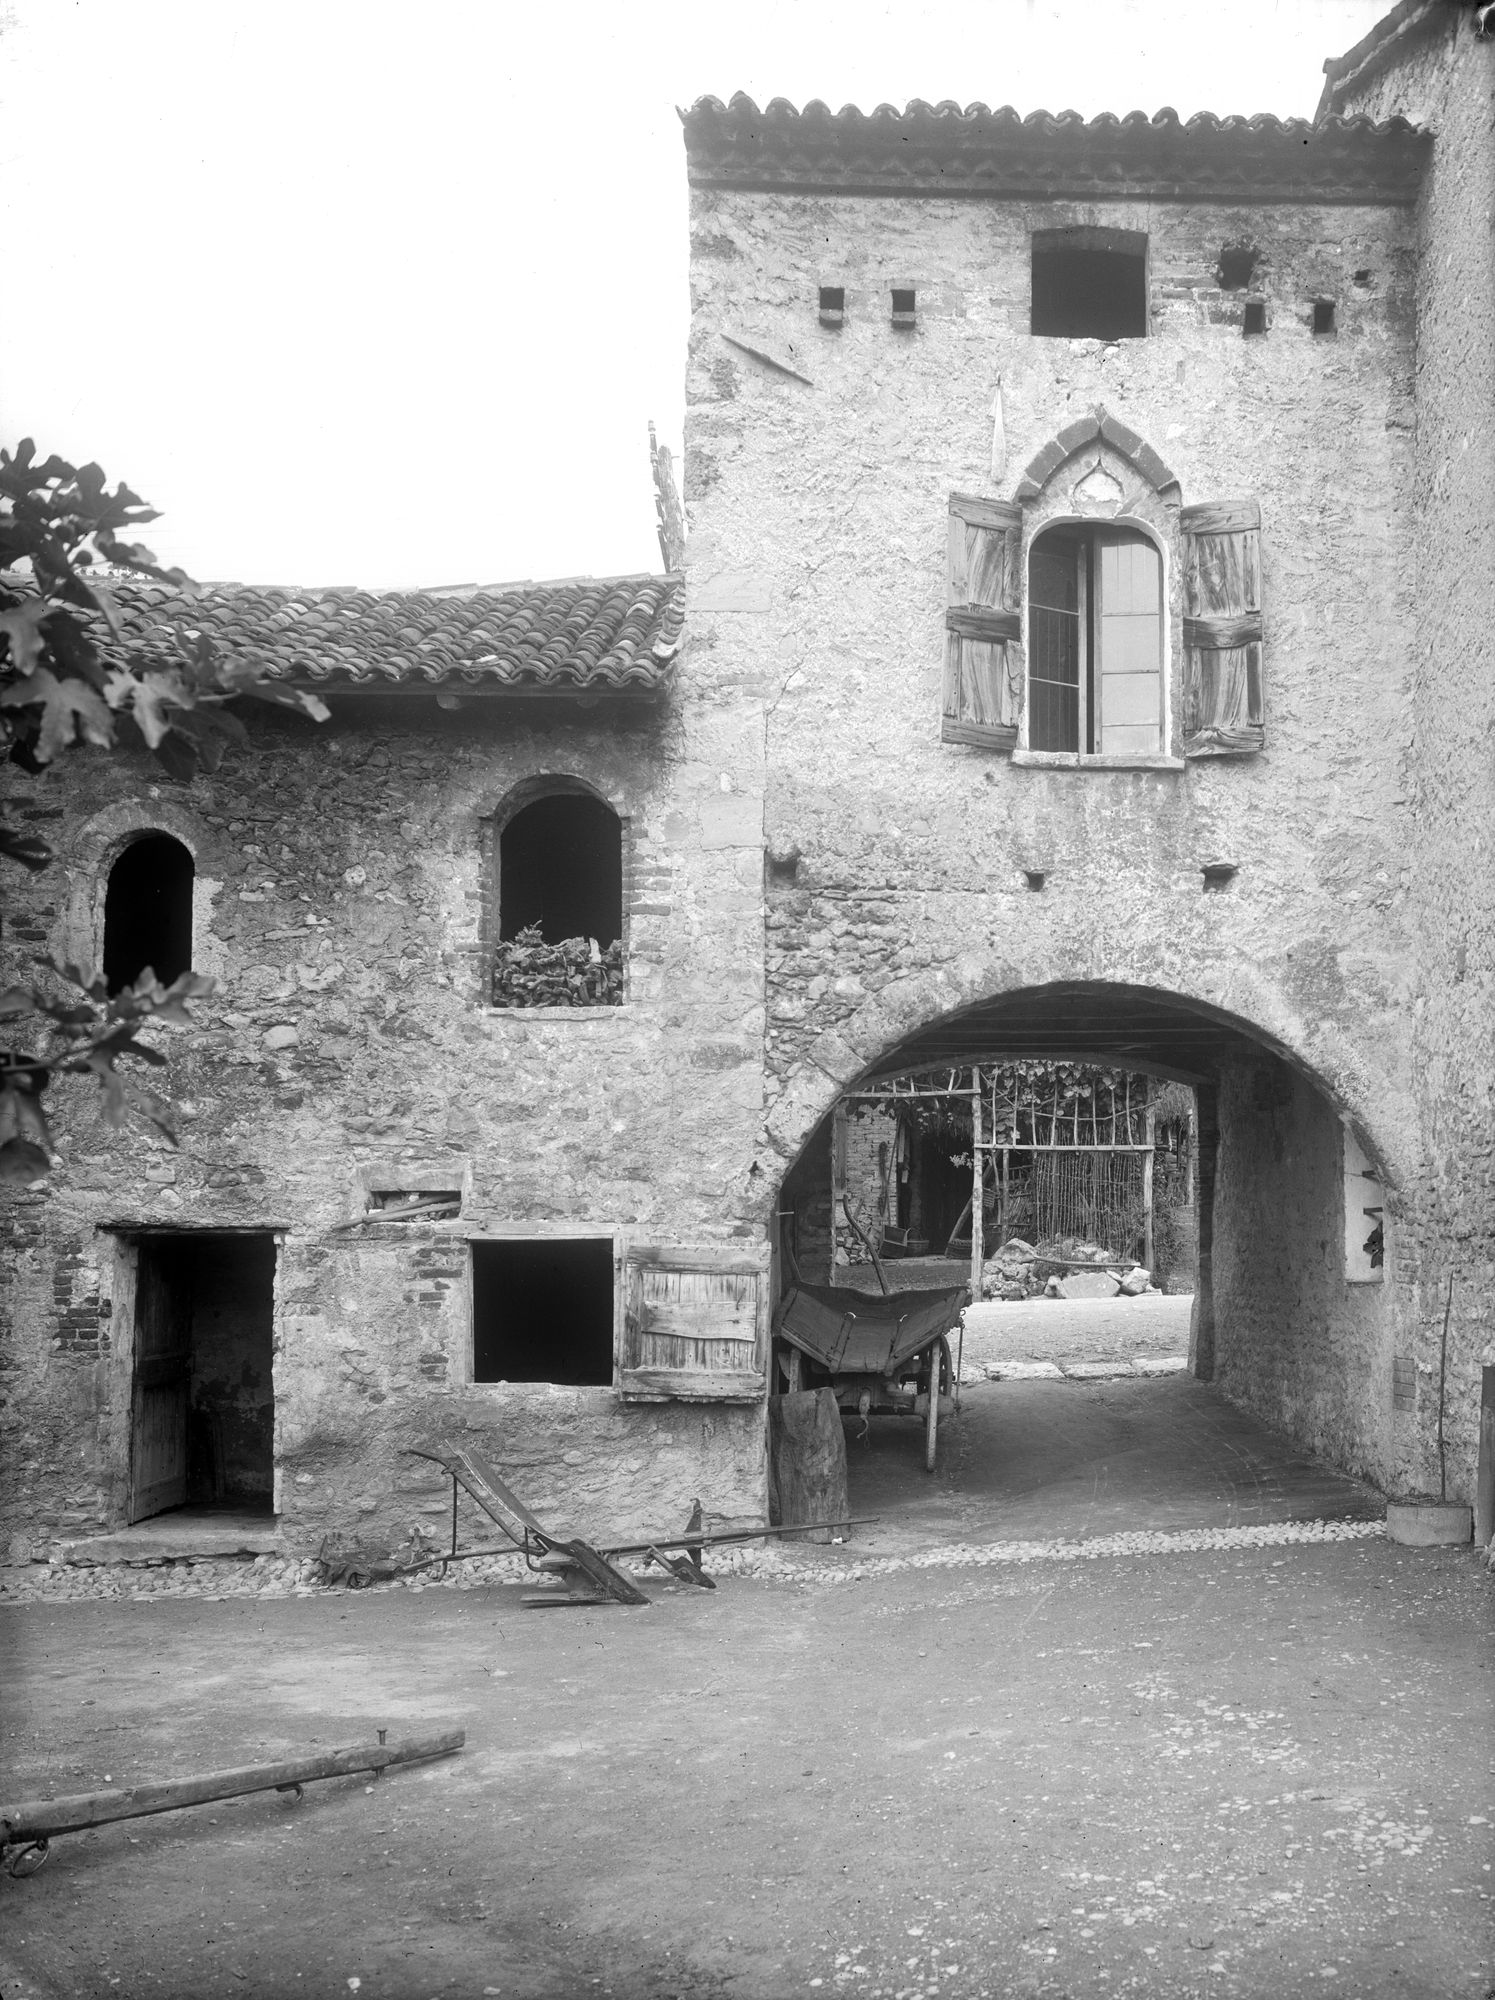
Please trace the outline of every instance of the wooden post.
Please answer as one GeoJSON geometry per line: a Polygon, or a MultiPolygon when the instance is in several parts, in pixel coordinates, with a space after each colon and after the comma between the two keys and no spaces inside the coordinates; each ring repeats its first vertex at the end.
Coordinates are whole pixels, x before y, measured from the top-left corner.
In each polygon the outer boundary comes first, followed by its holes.
{"type": "Polygon", "coordinates": [[[1198,1262],[1191,1326],[1189,1374],[1202,1381],[1214,1380],[1216,1360],[1216,1333],[1213,1282],[1213,1223],[1219,1140],[1217,1087],[1212,1084],[1196,1085],[1196,1129],[1197,1157],[1196,1199],[1198,1262]]]}
{"type": "Polygon", "coordinates": [[[1155,1125],[1155,1110],[1151,1078],[1146,1080],[1145,1130],[1146,1150],[1143,1156],[1144,1250],[1143,1262],[1151,1275],[1153,1269],[1155,1242],[1153,1206],[1154,1196],[1155,1125]]]}
{"type": "Polygon", "coordinates": [[[1495,1536],[1495,1366],[1485,1365],[1482,1369],[1482,1384],[1476,1486],[1474,1540],[1483,1547],[1495,1536]]]}
{"type": "Polygon", "coordinates": [[[844,1100],[838,1099],[833,1114],[832,1149],[832,1182],[829,1284],[838,1283],[838,1253],[840,1245],[841,1215],[846,1193],[846,1113],[844,1100]]]}
{"type": "Polygon", "coordinates": [[[984,1126],[982,1073],[978,1067],[973,1070],[972,1106],[973,1153],[973,1188],[971,1218],[971,1290],[973,1303],[980,1301],[982,1272],[984,1260],[984,1177],[986,1161],[984,1126]]]}

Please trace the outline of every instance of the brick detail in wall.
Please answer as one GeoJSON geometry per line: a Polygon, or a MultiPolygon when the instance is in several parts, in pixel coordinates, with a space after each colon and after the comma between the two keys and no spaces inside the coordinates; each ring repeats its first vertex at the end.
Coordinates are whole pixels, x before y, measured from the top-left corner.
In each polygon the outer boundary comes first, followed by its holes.
{"type": "Polygon", "coordinates": [[[1392,1405],[1394,1412],[1411,1412],[1415,1410],[1417,1382],[1415,1361],[1411,1355],[1397,1355],[1393,1357],[1392,1405]]]}
{"type": "Polygon", "coordinates": [[[55,1313],[53,1328],[53,1351],[77,1358],[95,1359],[109,1350],[109,1338],[99,1295],[97,1271],[78,1254],[63,1254],[58,1257],[53,1273],[52,1290],[55,1313]],[[76,1282],[79,1271],[86,1273],[86,1283],[81,1287],[76,1282]]]}

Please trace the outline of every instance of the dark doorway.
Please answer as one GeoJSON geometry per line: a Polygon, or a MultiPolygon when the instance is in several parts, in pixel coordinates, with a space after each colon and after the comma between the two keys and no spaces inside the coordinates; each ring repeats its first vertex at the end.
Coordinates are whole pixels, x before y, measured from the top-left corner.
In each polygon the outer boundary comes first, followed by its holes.
{"type": "Polygon", "coordinates": [[[183,844],[167,834],[151,833],[130,842],[111,869],[105,897],[103,961],[104,978],[111,996],[134,983],[148,967],[162,984],[168,985],[192,967],[192,898],[195,869],[192,856],[183,844]]]}
{"type": "Polygon", "coordinates": [[[273,1511],[274,1399],[272,1373],[275,1242],[268,1233],[177,1232],[143,1236],[136,1242],[137,1257],[129,1519],[140,1520],[178,1506],[231,1508],[268,1514],[273,1511]]]}
{"type": "Polygon", "coordinates": [[[611,1385],[613,1374],[614,1256],[610,1238],[474,1241],[472,1251],[474,1380],[481,1382],[540,1382],[571,1385],[611,1385]]]}
{"type": "Polygon", "coordinates": [[[603,949],[619,940],[622,928],[622,823],[607,804],[589,794],[566,792],[540,798],[514,814],[500,832],[499,907],[501,939],[514,940],[526,928],[537,927],[545,944],[557,944],[571,938],[594,938],[603,949]]]}

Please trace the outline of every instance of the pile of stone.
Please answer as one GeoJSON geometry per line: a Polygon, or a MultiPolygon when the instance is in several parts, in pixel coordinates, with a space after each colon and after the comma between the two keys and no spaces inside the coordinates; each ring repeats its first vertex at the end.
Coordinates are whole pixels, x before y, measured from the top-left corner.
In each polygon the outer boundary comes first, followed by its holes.
{"type": "Polygon", "coordinates": [[[497,945],[494,956],[492,994],[493,1005],[519,1007],[617,1005],[623,1002],[623,968],[621,939],[602,949],[594,938],[574,937],[552,945],[544,942],[538,927],[529,927],[497,945]]]}
{"type": "Polygon", "coordinates": [[[983,1265],[981,1297],[1015,1302],[1038,1295],[1058,1298],[1136,1296],[1154,1289],[1149,1271],[1138,1265],[1127,1266],[1103,1246],[1072,1237],[1046,1239],[1035,1245],[1016,1237],[1008,1239],[983,1265]]]}

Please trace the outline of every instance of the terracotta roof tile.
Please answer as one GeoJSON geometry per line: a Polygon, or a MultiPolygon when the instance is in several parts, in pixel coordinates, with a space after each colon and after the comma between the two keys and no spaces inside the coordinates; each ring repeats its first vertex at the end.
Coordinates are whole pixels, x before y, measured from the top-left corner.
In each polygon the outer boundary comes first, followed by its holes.
{"type": "Polygon", "coordinates": [[[360,589],[295,589],[215,583],[195,600],[154,582],[111,582],[129,643],[175,650],[174,634],[209,633],[226,655],[253,657],[267,677],[305,686],[461,685],[526,692],[654,694],[664,686],[683,634],[683,586],[679,577],[637,576],[458,592],[372,592],[360,589]]]}
{"type": "Polygon", "coordinates": [[[1223,198],[1356,202],[1407,201],[1415,198],[1429,143],[1427,134],[1399,117],[1380,124],[1363,117],[1307,120],[1197,114],[1184,122],[1175,112],[1106,114],[1087,120],[1074,111],[1020,115],[1012,108],[914,100],[902,109],[884,103],[869,114],[852,105],[835,112],[816,100],[800,109],[778,97],[762,109],[739,93],[727,104],[706,96],[682,113],[690,180],[699,186],[865,193],[929,192],[958,196],[1208,194],[1217,190],[1223,198]]]}

